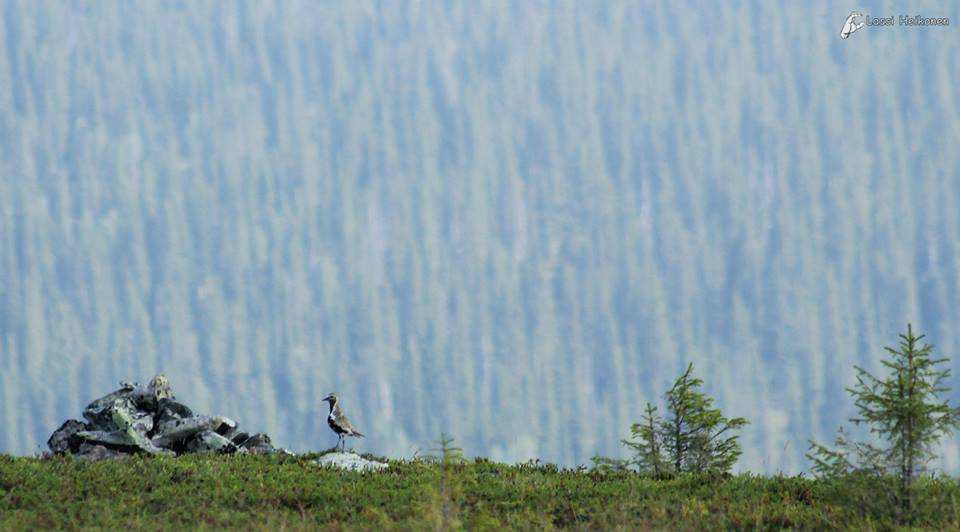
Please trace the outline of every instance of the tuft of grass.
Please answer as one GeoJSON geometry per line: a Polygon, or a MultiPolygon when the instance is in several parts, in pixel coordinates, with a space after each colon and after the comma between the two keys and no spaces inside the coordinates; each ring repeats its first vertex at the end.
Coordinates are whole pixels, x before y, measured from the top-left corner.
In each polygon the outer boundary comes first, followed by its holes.
{"type": "MultiPolygon", "coordinates": [[[[611,529],[895,529],[894,515],[874,511],[841,496],[849,487],[840,482],[793,477],[723,476],[682,475],[659,481],[630,471],[571,469],[536,463],[513,466],[483,460],[389,461],[390,469],[377,472],[345,472],[313,466],[311,456],[225,456],[137,457],[91,464],[71,457],[17,458],[0,455],[0,529],[67,528],[115,528],[178,529],[189,527],[277,529],[475,529],[479,530],[572,528],[611,529]]],[[[960,529],[957,506],[960,496],[960,480],[942,477],[918,483],[918,489],[930,495],[931,506],[917,525],[929,529],[960,529]]]]}

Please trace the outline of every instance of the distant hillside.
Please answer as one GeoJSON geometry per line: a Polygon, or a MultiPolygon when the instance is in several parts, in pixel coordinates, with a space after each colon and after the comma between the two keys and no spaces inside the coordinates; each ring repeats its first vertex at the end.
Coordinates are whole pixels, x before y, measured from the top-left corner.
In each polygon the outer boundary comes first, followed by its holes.
{"type": "MultiPolygon", "coordinates": [[[[840,41],[845,10],[830,4],[749,2],[730,9],[692,2],[278,2],[42,2],[9,0],[0,16],[0,453],[36,454],[53,428],[123,380],[147,380],[162,370],[182,399],[204,412],[228,414],[297,451],[331,446],[321,396],[336,390],[355,424],[368,435],[363,449],[392,456],[411,456],[445,429],[470,452],[510,462],[539,458],[568,465],[623,453],[620,443],[646,400],[654,400],[687,362],[694,362],[725,413],[749,418],[741,467],[759,471],[801,471],[806,437],[826,440],[853,410],[842,389],[851,383],[853,363],[872,367],[909,320],[960,370],[960,95],[956,87],[960,46],[956,28],[868,28],[840,41]]],[[[960,20],[955,6],[912,4],[917,13],[960,20]]],[[[947,469],[960,472],[960,453],[955,442],[945,450],[947,469]]]]}

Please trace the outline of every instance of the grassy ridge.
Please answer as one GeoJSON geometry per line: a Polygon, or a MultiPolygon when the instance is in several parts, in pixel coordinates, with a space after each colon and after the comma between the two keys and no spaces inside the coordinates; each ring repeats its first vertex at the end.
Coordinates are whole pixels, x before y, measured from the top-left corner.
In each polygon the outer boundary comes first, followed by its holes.
{"type": "MultiPolygon", "coordinates": [[[[88,463],[70,458],[37,459],[0,456],[0,529],[98,527],[168,529],[188,527],[325,528],[431,528],[439,526],[497,529],[505,526],[521,528],[577,527],[606,528],[888,528],[890,521],[879,515],[865,515],[854,505],[837,502],[837,484],[801,478],[738,476],[720,479],[689,477],[655,481],[632,473],[604,473],[551,467],[511,466],[481,460],[448,468],[429,463],[393,461],[385,473],[349,473],[315,467],[307,457],[213,456],[187,456],[176,458],[137,457],[125,460],[88,463]]],[[[953,480],[930,481],[922,488],[948,503],[917,524],[934,529],[960,529],[956,501],[960,500],[960,482],[953,480]]]]}

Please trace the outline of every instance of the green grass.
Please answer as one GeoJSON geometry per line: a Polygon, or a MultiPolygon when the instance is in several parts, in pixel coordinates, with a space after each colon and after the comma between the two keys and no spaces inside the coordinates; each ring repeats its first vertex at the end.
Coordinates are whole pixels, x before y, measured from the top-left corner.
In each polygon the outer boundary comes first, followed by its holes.
{"type": "MultiPolygon", "coordinates": [[[[449,467],[420,462],[392,461],[387,472],[353,473],[318,468],[305,457],[227,456],[141,457],[92,464],[71,458],[16,458],[0,455],[0,529],[69,528],[232,528],[421,529],[442,527],[497,530],[501,528],[694,529],[772,529],[786,527],[812,529],[888,529],[893,518],[843,495],[843,485],[795,477],[759,477],[747,475],[711,479],[692,477],[656,481],[631,473],[603,473],[552,467],[510,466],[481,460],[449,467]]],[[[960,482],[955,479],[928,480],[920,490],[940,502],[917,520],[917,526],[935,529],[959,529],[960,482]]]]}

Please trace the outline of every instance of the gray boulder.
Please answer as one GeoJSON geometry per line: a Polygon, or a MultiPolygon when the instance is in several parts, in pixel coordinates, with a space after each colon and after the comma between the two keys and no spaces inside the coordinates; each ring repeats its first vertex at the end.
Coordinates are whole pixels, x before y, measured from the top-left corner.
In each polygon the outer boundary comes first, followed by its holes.
{"type": "Polygon", "coordinates": [[[76,435],[79,432],[86,430],[86,424],[80,421],[70,419],[63,423],[50,437],[47,443],[52,452],[56,454],[77,453],[82,442],[76,435]]]}
{"type": "Polygon", "coordinates": [[[198,434],[187,443],[186,448],[187,452],[211,453],[230,454],[237,452],[238,447],[225,437],[213,431],[205,431],[198,434]]]}
{"type": "Polygon", "coordinates": [[[202,432],[208,431],[212,431],[220,425],[215,419],[205,416],[195,416],[190,418],[176,419],[169,420],[160,424],[159,430],[152,440],[153,444],[160,447],[171,447],[181,443],[185,444],[187,440],[202,432]]]}
{"type": "Polygon", "coordinates": [[[253,454],[270,454],[276,451],[275,450],[269,436],[265,434],[259,433],[248,438],[240,444],[240,447],[253,454]]]}
{"type": "Polygon", "coordinates": [[[194,412],[187,406],[172,399],[165,399],[158,400],[154,423],[158,426],[163,425],[170,421],[193,418],[194,412]]]}
{"type": "Polygon", "coordinates": [[[96,461],[111,459],[118,459],[130,456],[118,450],[109,448],[102,445],[93,444],[85,442],[81,444],[76,454],[80,458],[85,460],[96,461]]]}

